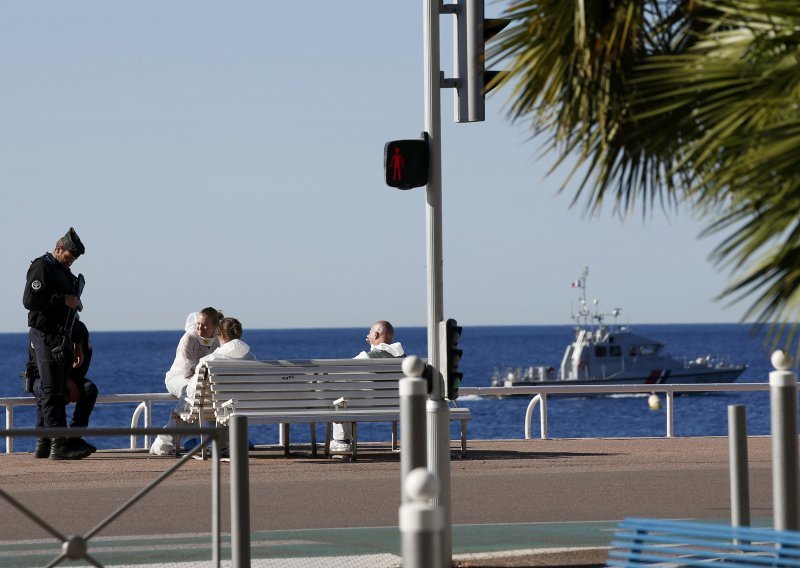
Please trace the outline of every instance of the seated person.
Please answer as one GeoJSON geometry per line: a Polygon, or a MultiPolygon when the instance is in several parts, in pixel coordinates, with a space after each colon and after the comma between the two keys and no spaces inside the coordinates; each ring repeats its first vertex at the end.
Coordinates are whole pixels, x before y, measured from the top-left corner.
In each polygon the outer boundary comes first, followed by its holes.
{"type": "MultiPolygon", "coordinates": [[[[198,312],[194,312],[187,317],[184,334],[180,340],[176,350],[176,355],[172,365],[165,377],[165,384],[169,392],[179,400],[166,427],[177,425],[178,413],[184,409],[184,401],[190,381],[201,358],[212,353],[218,345],[217,334],[218,325],[223,318],[223,314],[210,306],[198,312]]],[[[156,437],[150,449],[150,453],[156,455],[168,455],[175,452],[173,436],[163,434],[156,437]]]]}
{"type": "MultiPolygon", "coordinates": [[[[98,394],[98,390],[95,384],[86,377],[92,356],[92,348],[87,327],[80,320],[76,320],[73,329],[74,351],[74,361],[67,374],[66,397],[67,403],[76,403],[69,427],[89,427],[89,418],[95,405],[98,394]]],[[[37,400],[37,411],[36,428],[45,427],[41,405],[43,394],[33,349],[29,346],[29,358],[27,366],[26,375],[30,380],[30,390],[37,400]]],[[[68,438],[70,447],[85,457],[96,451],[96,447],[81,438],[68,438]]],[[[46,458],[50,455],[51,438],[37,438],[34,454],[34,458],[46,458]]]]}
{"type": "MultiPolygon", "coordinates": [[[[241,323],[236,318],[225,318],[220,321],[217,332],[217,336],[220,346],[210,354],[202,357],[198,363],[196,370],[206,361],[225,359],[256,360],[255,356],[251,350],[248,344],[241,340],[243,332],[241,323]]],[[[193,397],[195,392],[197,381],[197,373],[195,372],[191,380],[186,392],[187,397],[193,397]]]]}
{"type": "MultiPolygon", "coordinates": [[[[366,336],[366,340],[370,345],[370,350],[360,352],[354,359],[367,359],[404,357],[405,353],[400,342],[392,343],[394,336],[394,327],[387,321],[381,320],[374,323],[366,336]]],[[[333,423],[332,441],[330,447],[331,453],[344,454],[351,452],[351,446],[352,428],[350,423],[333,423]]]]}

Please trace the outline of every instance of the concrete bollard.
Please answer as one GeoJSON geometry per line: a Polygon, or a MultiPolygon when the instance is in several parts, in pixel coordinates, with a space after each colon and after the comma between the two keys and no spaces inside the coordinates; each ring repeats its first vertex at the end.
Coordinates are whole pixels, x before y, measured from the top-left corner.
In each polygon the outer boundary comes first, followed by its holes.
{"type": "Polygon", "coordinates": [[[442,568],[441,535],[444,525],[444,515],[441,507],[433,503],[437,495],[439,488],[435,477],[424,468],[420,467],[413,470],[404,478],[403,493],[410,501],[401,505],[399,511],[399,521],[402,543],[403,568],[442,568]]]}
{"type": "Polygon", "coordinates": [[[401,502],[406,503],[411,500],[404,494],[404,485],[407,475],[413,470],[419,468],[426,468],[427,449],[426,410],[427,383],[424,379],[420,378],[424,368],[424,362],[415,356],[410,356],[403,361],[402,367],[406,377],[399,381],[400,406],[401,474],[401,502]]]}
{"type": "Polygon", "coordinates": [[[750,526],[750,508],[747,437],[746,420],[746,408],[742,405],[728,405],[729,438],[729,459],[731,502],[731,526],[750,526]]]}
{"type": "Polygon", "coordinates": [[[793,357],[784,351],[779,350],[772,353],[771,362],[776,370],[771,372],[769,377],[772,448],[774,525],[776,530],[800,530],[800,523],[798,495],[798,444],[797,440],[798,426],[797,378],[795,373],[788,370],[794,365],[793,357]]]}

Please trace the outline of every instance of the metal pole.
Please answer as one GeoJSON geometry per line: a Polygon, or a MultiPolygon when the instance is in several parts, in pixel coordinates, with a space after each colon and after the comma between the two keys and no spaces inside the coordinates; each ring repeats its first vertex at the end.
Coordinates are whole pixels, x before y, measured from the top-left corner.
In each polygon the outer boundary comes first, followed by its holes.
{"type": "Polygon", "coordinates": [[[729,442],[729,458],[731,505],[731,526],[750,526],[750,509],[749,486],[747,437],[746,420],[746,408],[742,405],[728,405],[729,442]]]}
{"type": "Polygon", "coordinates": [[[247,440],[247,416],[232,416],[230,422],[229,438],[231,498],[231,556],[233,568],[249,568],[251,564],[250,544],[249,475],[249,450],[247,440]]]}
{"type": "Polygon", "coordinates": [[[773,506],[776,530],[798,530],[800,526],[798,499],[798,477],[797,414],[798,410],[796,374],[788,370],[793,366],[792,356],[783,351],[775,351],[770,359],[776,370],[771,372],[769,379],[770,388],[773,482],[773,506]]]}
{"type": "Polygon", "coordinates": [[[435,497],[438,489],[435,477],[423,468],[417,468],[409,473],[404,480],[402,493],[408,496],[410,501],[401,505],[399,509],[399,522],[402,540],[402,547],[403,568],[442,568],[442,555],[439,549],[441,541],[440,535],[444,522],[442,509],[435,505],[435,497]]]}
{"type": "MultiPolygon", "coordinates": [[[[399,380],[401,440],[401,491],[404,485],[407,475],[414,469],[426,467],[427,452],[426,433],[426,413],[425,409],[427,388],[425,379],[419,378],[424,368],[424,364],[417,356],[412,356],[403,361],[403,368],[406,378],[399,380]]],[[[404,503],[410,502],[410,498],[401,492],[401,500],[404,503]]]]}
{"type": "Polygon", "coordinates": [[[449,409],[442,397],[439,322],[443,321],[443,277],[441,188],[441,120],[440,21],[440,0],[423,0],[424,82],[425,134],[429,147],[429,178],[426,190],[426,240],[428,319],[428,360],[433,369],[433,382],[431,395],[426,407],[428,415],[428,467],[439,483],[438,505],[442,508],[444,516],[441,551],[446,568],[451,565],[451,503],[449,409]]]}
{"type": "Polygon", "coordinates": [[[220,437],[217,433],[212,436],[212,517],[211,521],[212,539],[212,566],[219,568],[221,565],[221,541],[220,537],[221,527],[221,486],[220,463],[220,452],[222,445],[220,437]]]}

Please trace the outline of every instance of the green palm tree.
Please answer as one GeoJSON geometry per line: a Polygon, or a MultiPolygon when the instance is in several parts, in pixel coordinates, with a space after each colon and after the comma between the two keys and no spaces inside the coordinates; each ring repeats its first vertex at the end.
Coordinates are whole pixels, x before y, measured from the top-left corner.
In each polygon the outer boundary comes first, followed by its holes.
{"type": "Polygon", "coordinates": [[[686,205],[709,220],[705,233],[720,235],[721,241],[714,254],[714,262],[733,271],[732,281],[719,297],[733,300],[756,296],[745,316],[761,323],[795,321],[800,313],[800,32],[800,3],[796,0],[520,0],[512,3],[504,14],[513,24],[498,36],[487,54],[488,64],[504,66],[509,72],[498,77],[499,84],[510,90],[509,113],[514,121],[528,121],[535,133],[547,133],[547,147],[557,152],[559,166],[568,156],[578,158],[574,172],[585,172],[578,181],[572,204],[582,201],[595,214],[608,202],[623,216],[640,207],[644,213],[657,204],[667,209],[686,205]]]}

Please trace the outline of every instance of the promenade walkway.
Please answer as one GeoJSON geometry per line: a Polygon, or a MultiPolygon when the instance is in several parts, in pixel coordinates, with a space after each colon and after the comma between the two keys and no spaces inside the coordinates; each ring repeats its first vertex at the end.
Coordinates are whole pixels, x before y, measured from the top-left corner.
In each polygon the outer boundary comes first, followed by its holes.
{"type": "MultiPolygon", "coordinates": [[[[589,565],[601,563],[616,520],[632,515],[725,520],[729,518],[728,442],[726,438],[657,438],[482,441],[470,442],[468,460],[453,459],[453,551],[457,566],[589,565]]],[[[399,499],[399,456],[383,445],[365,444],[357,463],[302,456],[285,458],[279,448],[257,449],[250,458],[253,566],[398,566],[401,540],[397,526],[399,499]]],[[[1,487],[64,533],[78,534],[91,528],[170,464],[172,458],[150,456],[144,452],[103,451],[77,463],[36,460],[29,454],[0,455],[1,487]]],[[[91,550],[104,565],[207,565],[210,557],[210,462],[191,461],[90,542],[91,550]]],[[[41,566],[49,561],[40,553],[58,549],[42,530],[7,504],[0,501],[0,566],[41,566]]],[[[770,524],[772,514],[770,438],[749,438],[751,508],[754,524],[770,524]]],[[[227,466],[223,463],[223,531],[228,533],[227,466]]]]}

